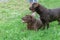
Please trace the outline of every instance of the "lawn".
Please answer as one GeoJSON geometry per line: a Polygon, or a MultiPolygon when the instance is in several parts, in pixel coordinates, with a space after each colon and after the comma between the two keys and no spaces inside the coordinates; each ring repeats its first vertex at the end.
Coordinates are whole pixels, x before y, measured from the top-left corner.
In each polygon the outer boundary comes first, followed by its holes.
{"type": "MultiPolygon", "coordinates": [[[[50,28],[48,29],[36,31],[31,30],[27,30],[26,25],[24,22],[23,24],[21,18],[26,15],[29,14],[31,14],[29,8],[28,10],[29,7],[28,2],[25,0],[10,0],[7,2],[0,2],[0,40],[60,40],[60,25],[56,25],[59,23],[56,21],[50,23],[50,28]]],[[[39,0],[39,3],[46,7],[46,8],[50,9],[60,7],[60,0],[39,0]]]]}

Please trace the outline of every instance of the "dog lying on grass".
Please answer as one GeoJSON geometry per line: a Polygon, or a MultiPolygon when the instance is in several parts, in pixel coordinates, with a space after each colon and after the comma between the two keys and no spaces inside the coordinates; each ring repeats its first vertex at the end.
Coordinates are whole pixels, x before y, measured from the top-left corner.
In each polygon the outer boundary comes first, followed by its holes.
{"type": "Polygon", "coordinates": [[[60,25],[60,8],[52,9],[48,9],[42,6],[41,4],[37,3],[33,3],[31,7],[29,9],[33,12],[37,12],[40,16],[40,18],[43,24],[44,24],[43,28],[44,27],[43,29],[45,29],[45,25],[47,25],[47,30],[49,27],[49,22],[51,22],[57,20],[59,23],[60,25]]]}
{"type": "Polygon", "coordinates": [[[27,15],[22,18],[22,19],[24,23],[27,23],[27,29],[32,30],[37,30],[41,28],[42,26],[43,25],[41,20],[38,20],[34,18],[34,17],[30,15],[27,15]]]}

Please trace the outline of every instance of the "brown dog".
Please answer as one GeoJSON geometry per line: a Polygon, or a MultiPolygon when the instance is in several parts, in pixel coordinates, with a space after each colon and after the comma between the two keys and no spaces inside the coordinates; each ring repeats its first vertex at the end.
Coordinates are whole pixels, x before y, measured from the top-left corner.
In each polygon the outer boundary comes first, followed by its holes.
{"type": "MultiPolygon", "coordinates": [[[[57,20],[59,23],[60,25],[60,8],[52,9],[48,9],[44,7],[38,3],[33,3],[31,7],[29,9],[33,12],[37,12],[40,16],[40,18],[43,24],[48,26],[46,27],[49,28],[49,22],[51,22],[57,20]]],[[[43,26],[44,28],[42,29],[45,29],[45,26],[43,26]]]]}
{"type": "Polygon", "coordinates": [[[41,28],[42,26],[43,25],[41,20],[38,20],[34,18],[34,17],[30,15],[27,15],[22,18],[22,19],[24,23],[27,23],[27,28],[30,30],[37,30],[41,28]]]}

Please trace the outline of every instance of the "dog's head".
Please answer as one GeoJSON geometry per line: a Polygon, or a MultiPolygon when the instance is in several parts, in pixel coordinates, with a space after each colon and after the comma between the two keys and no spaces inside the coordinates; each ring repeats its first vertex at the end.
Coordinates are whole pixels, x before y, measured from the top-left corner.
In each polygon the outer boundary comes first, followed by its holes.
{"type": "Polygon", "coordinates": [[[29,9],[33,12],[35,12],[35,10],[38,6],[39,7],[40,4],[38,3],[33,3],[31,7],[29,9]]]}
{"type": "Polygon", "coordinates": [[[24,23],[28,23],[32,22],[33,16],[29,15],[27,15],[22,18],[22,19],[24,23]]]}

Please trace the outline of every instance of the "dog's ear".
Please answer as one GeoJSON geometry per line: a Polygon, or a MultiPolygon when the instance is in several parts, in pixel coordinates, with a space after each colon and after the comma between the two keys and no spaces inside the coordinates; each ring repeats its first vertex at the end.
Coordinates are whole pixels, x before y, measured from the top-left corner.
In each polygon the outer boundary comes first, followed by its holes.
{"type": "Polygon", "coordinates": [[[27,14],[26,16],[28,16],[27,14]]]}
{"type": "Polygon", "coordinates": [[[29,17],[30,16],[32,15],[25,15],[29,17]]]}
{"type": "Polygon", "coordinates": [[[34,8],[38,7],[40,5],[37,3],[33,3],[34,8]]]}
{"type": "Polygon", "coordinates": [[[32,18],[32,16],[30,15],[26,15],[27,17],[32,18]]]}

